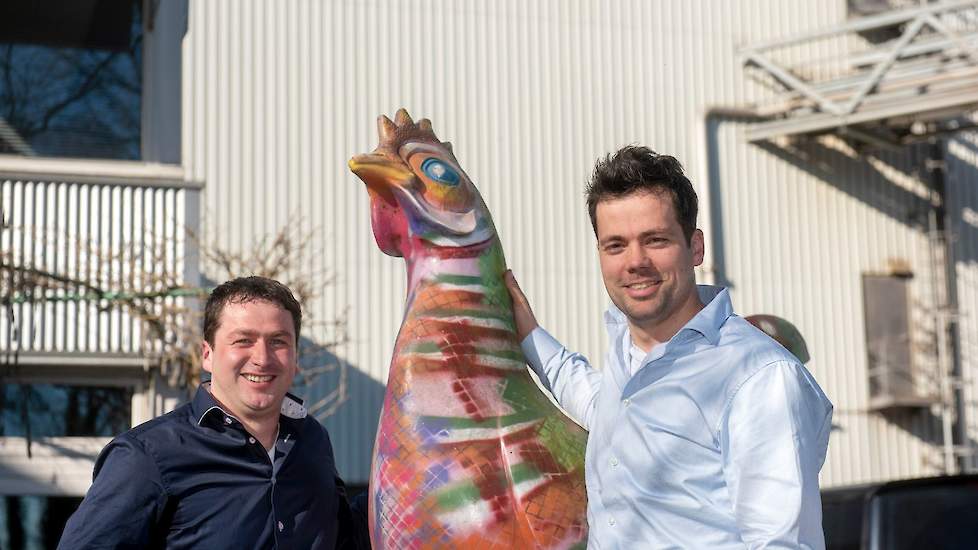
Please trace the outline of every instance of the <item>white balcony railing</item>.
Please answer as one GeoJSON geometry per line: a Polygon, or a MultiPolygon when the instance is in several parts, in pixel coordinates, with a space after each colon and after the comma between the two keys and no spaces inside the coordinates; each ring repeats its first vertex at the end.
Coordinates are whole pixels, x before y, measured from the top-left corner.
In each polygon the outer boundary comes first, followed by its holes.
{"type": "Polygon", "coordinates": [[[182,167],[134,162],[42,159],[0,155],[0,307],[0,368],[19,364],[68,364],[74,362],[141,365],[151,350],[155,325],[152,301],[180,300],[174,289],[196,279],[197,266],[188,247],[188,229],[194,230],[198,224],[197,202],[201,184],[185,180],[182,167]]]}

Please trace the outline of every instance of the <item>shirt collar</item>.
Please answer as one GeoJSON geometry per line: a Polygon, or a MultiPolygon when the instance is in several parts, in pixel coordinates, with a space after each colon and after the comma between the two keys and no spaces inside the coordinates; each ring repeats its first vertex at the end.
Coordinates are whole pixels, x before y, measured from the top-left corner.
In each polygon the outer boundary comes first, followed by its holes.
{"type": "Polygon", "coordinates": [[[724,287],[705,285],[698,285],[697,289],[700,300],[706,306],[690,320],[684,328],[695,330],[700,333],[714,346],[719,342],[720,330],[730,316],[734,314],[728,290],[724,287]]]}
{"type": "MultiPolygon", "coordinates": [[[[222,408],[210,393],[210,382],[204,382],[198,388],[191,404],[193,414],[196,421],[197,425],[201,425],[205,418],[212,414],[219,413],[223,416],[234,417],[231,413],[222,408]]],[[[281,414],[287,418],[296,419],[304,418],[308,414],[301,399],[287,392],[281,407],[281,414]]]]}
{"type": "MultiPolygon", "coordinates": [[[[677,332],[678,334],[686,330],[693,330],[703,335],[706,340],[715,346],[718,342],[720,329],[733,312],[728,289],[724,287],[705,285],[697,285],[697,291],[701,302],[707,305],[700,311],[677,332]]],[[[612,304],[605,313],[604,317],[611,339],[622,334],[622,330],[627,329],[627,318],[621,310],[612,304]]]]}

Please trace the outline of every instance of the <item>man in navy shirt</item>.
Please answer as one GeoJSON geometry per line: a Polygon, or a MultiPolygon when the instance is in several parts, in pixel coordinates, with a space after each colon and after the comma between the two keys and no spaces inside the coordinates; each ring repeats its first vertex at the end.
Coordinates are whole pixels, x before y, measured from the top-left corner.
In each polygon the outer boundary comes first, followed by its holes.
{"type": "Polygon", "coordinates": [[[93,485],[66,526],[59,548],[263,548],[369,548],[365,514],[351,507],[336,469],[328,432],[314,419],[308,416],[300,401],[287,393],[298,370],[297,347],[301,321],[301,308],[287,287],[263,277],[245,277],[226,282],[211,292],[204,313],[203,369],[211,373],[211,381],[200,386],[192,402],[116,437],[102,452],[96,461],[93,485]]]}

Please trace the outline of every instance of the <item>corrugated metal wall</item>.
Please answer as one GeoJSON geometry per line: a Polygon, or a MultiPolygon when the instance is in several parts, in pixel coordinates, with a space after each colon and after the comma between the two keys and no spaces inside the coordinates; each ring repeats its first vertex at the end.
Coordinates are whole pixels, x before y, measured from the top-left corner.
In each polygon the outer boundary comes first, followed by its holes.
{"type": "MultiPolygon", "coordinates": [[[[453,142],[462,167],[478,182],[500,231],[509,260],[541,319],[556,335],[597,360],[605,343],[600,317],[606,302],[581,193],[595,158],[629,142],[645,143],[683,159],[702,193],[708,193],[704,116],[710,106],[738,105],[767,93],[747,80],[735,54],[736,47],[844,21],[846,3],[762,0],[748,2],[548,1],[318,1],[217,0],[192,2],[184,48],[183,162],[191,179],[207,181],[202,217],[206,238],[224,247],[242,249],[287,223],[314,233],[315,254],[303,260],[310,270],[328,270],[337,276],[314,309],[320,319],[349,308],[349,343],[335,351],[349,366],[351,398],[328,422],[342,475],[354,483],[366,479],[373,436],[405,289],[402,261],[382,255],[373,245],[363,185],[345,169],[347,158],[376,146],[374,118],[404,105],[417,117],[430,117],[439,136],[453,142]]],[[[926,311],[931,275],[926,237],[921,231],[918,153],[887,155],[869,164],[838,143],[787,151],[744,144],[737,123],[717,123],[715,129],[720,180],[712,201],[723,242],[706,244],[722,249],[722,277],[731,282],[738,311],[782,314],[796,323],[810,342],[811,368],[837,406],[837,424],[823,478],[827,486],[927,473],[940,466],[939,449],[920,441],[934,437],[934,418],[910,414],[887,418],[865,412],[867,397],[859,274],[884,269],[889,257],[906,259],[915,272],[914,293],[926,311]]]]}

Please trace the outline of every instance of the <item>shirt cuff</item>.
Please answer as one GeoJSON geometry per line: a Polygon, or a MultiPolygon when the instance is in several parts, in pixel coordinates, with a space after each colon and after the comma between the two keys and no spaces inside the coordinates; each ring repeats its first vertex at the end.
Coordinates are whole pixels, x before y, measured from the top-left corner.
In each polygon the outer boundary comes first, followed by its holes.
{"type": "Polygon", "coordinates": [[[565,347],[545,330],[539,326],[529,333],[521,343],[521,349],[528,363],[533,369],[539,373],[541,372],[544,364],[551,358],[562,351],[565,347]]]}

